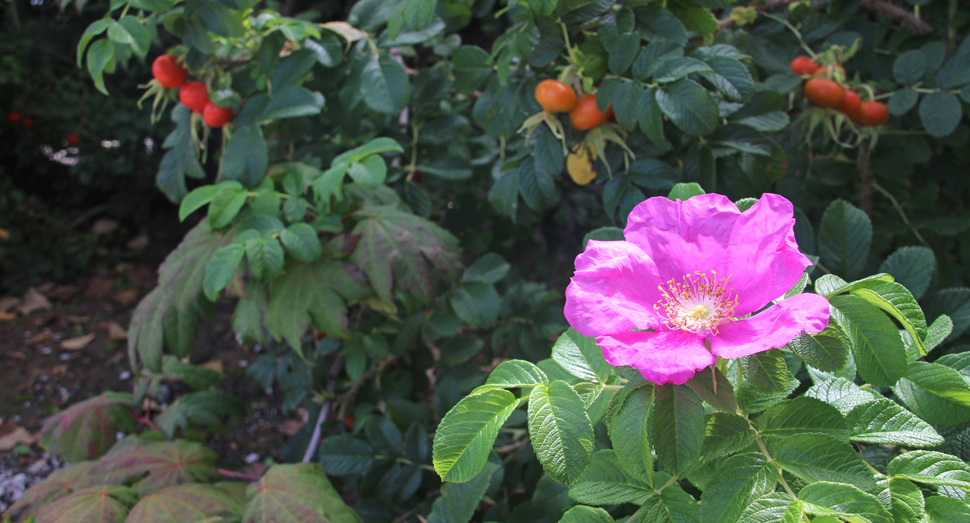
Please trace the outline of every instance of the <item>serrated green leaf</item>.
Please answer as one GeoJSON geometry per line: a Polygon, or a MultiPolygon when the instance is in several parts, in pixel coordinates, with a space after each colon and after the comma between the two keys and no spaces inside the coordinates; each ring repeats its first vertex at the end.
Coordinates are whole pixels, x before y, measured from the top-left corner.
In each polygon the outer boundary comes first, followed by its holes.
{"type": "Polygon", "coordinates": [[[888,487],[889,496],[891,501],[890,510],[894,519],[898,523],[920,523],[925,515],[924,504],[924,498],[920,488],[908,480],[900,478],[889,480],[888,487]]]}
{"type": "Polygon", "coordinates": [[[722,372],[715,367],[707,367],[696,372],[694,376],[685,385],[689,387],[711,406],[724,412],[735,413],[737,409],[737,402],[732,384],[722,372]]]}
{"type": "Polygon", "coordinates": [[[894,523],[894,519],[890,513],[876,497],[854,486],[831,482],[820,481],[807,485],[798,492],[798,496],[805,506],[805,512],[815,515],[826,516],[860,516],[870,523],[894,523]]]}
{"type": "Polygon", "coordinates": [[[435,434],[433,445],[433,461],[435,470],[443,480],[460,483],[469,481],[478,475],[487,463],[489,454],[501,427],[520,403],[512,394],[504,390],[492,390],[465,397],[445,415],[435,434]]]}
{"type": "Polygon", "coordinates": [[[295,223],[280,232],[279,238],[287,253],[299,260],[306,262],[310,262],[319,258],[323,251],[322,246],[316,232],[309,224],[303,223],[295,223]]]}
{"type": "Polygon", "coordinates": [[[924,447],[935,446],[943,443],[943,438],[928,424],[889,399],[881,399],[855,407],[846,417],[846,422],[850,429],[850,440],[866,444],[903,445],[911,447],[924,447]]]}
{"type": "Polygon", "coordinates": [[[548,386],[541,384],[534,388],[529,399],[528,420],[530,436],[536,455],[546,471],[553,479],[568,486],[575,484],[583,474],[590,462],[592,456],[594,439],[593,429],[584,404],[577,392],[565,382],[556,380],[548,386]]]}
{"type": "Polygon", "coordinates": [[[914,450],[896,457],[888,464],[887,475],[891,478],[903,478],[917,483],[952,486],[966,490],[970,488],[970,467],[964,462],[953,456],[937,452],[922,450],[914,450]]]}
{"type": "Polygon", "coordinates": [[[938,138],[950,135],[956,128],[962,117],[962,109],[959,99],[952,93],[939,91],[925,94],[919,104],[919,115],[924,128],[931,135],[938,138]]]}
{"type": "Polygon", "coordinates": [[[476,392],[482,392],[488,390],[500,388],[507,388],[528,387],[544,383],[548,383],[548,378],[541,369],[528,361],[520,360],[510,360],[501,363],[491,372],[485,384],[476,389],[476,392]]]}
{"type": "Polygon", "coordinates": [[[685,386],[667,384],[656,388],[653,415],[650,421],[650,439],[656,450],[658,459],[665,469],[674,473],[679,473],[685,470],[698,455],[703,442],[705,426],[703,407],[700,397],[689,388],[685,386]]]}
{"type": "Polygon", "coordinates": [[[835,372],[844,368],[848,359],[849,348],[844,338],[839,331],[830,325],[820,333],[812,335],[804,333],[792,340],[787,347],[808,365],[822,371],[829,372],[835,372]]]}
{"type": "Polygon", "coordinates": [[[442,486],[441,495],[434,503],[427,519],[428,523],[439,523],[468,522],[474,514],[479,502],[489,487],[493,474],[500,466],[495,463],[486,463],[482,471],[468,482],[460,483],[446,483],[442,486]]]}
{"type": "Polygon", "coordinates": [[[226,246],[216,251],[206,265],[203,283],[203,289],[207,297],[212,301],[216,301],[220,293],[229,283],[239,267],[245,253],[243,246],[235,243],[226,246]]]}
{"type": "Polygon", "coordinates": [[[931,523],[970,523],[970,505],[963,501],[958,499],[939,496],[931,496],[926,501],[926,513],[931,519],[931,523]]]}
{"type": "Polygon", "coordinates": [[[740,521],[747,523],[798,523],[803,522],[803,504],[784,493],[769,493],[750,504],[742,515],[740,521]]]}
{"type": "Polygon", "coordinates": [[[569,496],[578,502],[590,505],[612,505],[630,502],[639,504],[654,491],[651,485],[628,473],[621,466],[621,461],[613,450],[601,450],[594,454],[590,463],[580,480],[569,489],[569,496]]]}
{"type": "Polygon", "coordinates": [[[841,199],[838,199],[828,206],[822,218],[818,235],[818,245],[822,263],[831,271],[847,278],[853,278],[862,272],[868,255],[872,236],[872,224],[864,212],[841,199]]]}
{"type": "Polygon", "coordinates": [[[827,481],[854,485],[865,491],[872,491],[875,487],[875,480],[865,463],[857,452],[847,443],[828,435],[814,433],[802,433],[781,438],[769,438],[766,442],[769,453],[779,466],[806,482],[827,481]]]}
{"type": "Polygon", "coordinates": [[[877,308],[859,297],[839,295],[829,299],[834,307],[833,318],[848,335],[851,344],[852,352],[860,374],[869,384],[886,387],[894,385],[906,372],[906,353],[897,329],[890,319],[877,308]]]}
{"type": "Polygon", "coordinates": [[[772,407],[754,421],[764,435],[783,437],[813,432],[827,435],[842,441],[848,441],[849,428],[841,413],[833,406],[811,397],[799,397],[772,407]]]}
{"type": "Polygon", "coordinates": [[[927,336],[927,324],[922,310],[908,289],[899,283],[883,281],[868,281],[858,285],[852,290],[852,294],[860,297],[891,315],[908,331],[921,356],[927,353],[922,341],[927,336]]]}
{"type": "Polygon", "coordinates": [[[227,178],[237,181],[250,188],[257,186],[266,175],[268,163],[268,149],[260,127],[256,124],[235,129],[223,155],[222,168],[223,172],[227,178]]]}
{"type": "Polygon", "coordinates": [[[289,465],[273,465],[258,482],[250,484],[247,489],[247,502],[242,515],[242,520],[257,523],[362,523],[360,517],[349,507],[343,501],[328,479],[320,464],[302,463],[289,465]]]}
{"type": "Polygon", "coordinates": [[[561,335],[552,348],[552,358],[569,373],[584,380],[605,383],[612,374],[613,368],[604,358],[602,350],[596,343],[595,339],[583,336],[570,327],[565,333],[561,335]]]}
{"type": "Polygon", "coordinates": [[[585,506],[576,506],[567,511],[559,521],[559,523],[614,523],[613,518],[604,509],[585,506]]]}
{"type": "Polygon", "coordinates": [[[695,136],[709,134],[716,128],[719,113],[717,107],[705,89],[691,80],[683,79],[665,86],[656,92],[656,101],[662,112],[669,117],[676,126],[686,133],[695,136]]]}
{"type": "Polygon", "coordinates": [[[896,82],[904,86],[908,86],[916,83],[924,76],[926,64],[923,53],[918,50],[912,50],[898,55],[893,65],[893,74],[896,82]]]}
{"type": "Polygon", "coordinates": [[[378,59],[370,59],[365,65],[361,74],[361,91],[365,102],[371,109],[380,113],[391,114],[399,113],[406,105],[410,99],[411,91],[410,82],[403,66],[392,57],[388,55],[383,55],[378,59]]]}
{"type": "Polygon", "coordinates": [[[970,408],[970,383],[966,377],[956,370],[939,364],[920,361],[916,361],[909,364],[906,370],[905,378],[926,390],[955,404],[970,408]]]}
{"type": "Polygon", "coordinates": [[[494,253],[487,253],[464,271],[462,278],[462,283],[473,282],[479,282],[493,284],[505,278],[511,268],[510,264],[500,256],[494,253]]]}
{"type": "Polygon", "coordinates": [[[372,446],[360,439],[347,435],[339,435],[326,438],[319,446],[319,459],[327,474],[333,476],[341,476],[363,474],[370,470],[376,460],[376,454],[372,446]]]}
{"type": "Polygon", "coordinates": [[[782,353],[781,349],[773,349],[748,356],[741,357],[739,361],[746,381],[760,391],[769,394],[779,394],[784,392],[788,383],[792,378],[782,353]]]}
{"type": "Polygon", "coordinates": [[[607,426],[610,439],[617,454],[620,467],[628,474],[634,477],[641,478],[652,485],[654,475],[653,458],[650,442],[648,422],[652,409],[654,385],[647,383],[643,383],[632,387],[617,401],[621,402],[615,413],[608,422],[607,426]]]}
{"type": "Polygon", "coordinates": [[[179,212],[179,220],[183,221],[192,213],[212,201],[219,189],[219,185],[205,185],[195,189],[185,196],[180,205],[179,212]]]}
{"type": "Polygon", "coordinates": [[[879,272],[891,274],[897,282],[903,285],[912,293],[914,298],[918,300],[924,295],[930,284],[936,265],[936,260],[932,250],[925,247],[908,246],[900,248],[891,254],[880,266],[879,272]]]}
{"type": "Polygon", "coordinates": [[[772,491],[777,483],[777,474],[771,465],[766,462],[762,454],[749,453],[733,456],[721,462],[716,471],[717,480],[704,490],[701,500],[701,519],[706,523],[731,523],[738,522],[745,510],[752,501],[772,491]]]}
{"type": "MultiPolygon", "coordinates": [[[[640,522],[645,523],[699,523],[703,521],[700,517],[700,508],[694,498],[675,483],[668,486],[661,491],[648,497],[634,517],[640,522]]],[[[658,480],[665,479],[667,475],[663,474],[658,480]]]]}
{"type": "Polygon", "coordinates": [[[755,440],[755,435],[747,419],[736,414],[719,412],[708,417],[705,429],[705,434],[699,459],[703,462],[707,462],[718,459],[746,448],[753,444],[755,440]]]}

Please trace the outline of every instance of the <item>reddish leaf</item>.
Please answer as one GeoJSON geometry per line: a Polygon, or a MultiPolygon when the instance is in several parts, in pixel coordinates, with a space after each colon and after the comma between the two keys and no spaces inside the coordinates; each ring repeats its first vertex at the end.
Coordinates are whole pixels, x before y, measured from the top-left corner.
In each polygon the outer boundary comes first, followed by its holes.
{"type": "Polygon", "coordinates": [[[131,425],[131,416],[127,406],[134,404],[131,395],[126,393],[108,392],[101,395],[73,405],[64,411],[47,419],[41,431],[39,440],[42,446],[51,453],[58,454],[71,463],[100,457],[114,445],[119,428],[126,428],[131,425]]]}
{"type": "Polygon", "coordinates": [[[243,521],[257,523],[363,523],[358,515],[344,503],[329,481],[321,465],[306,463],[291,465],[277,465],[271,468],[258,483],[249,485],[247,493],[249,499],[243,515],[243,521]]]}
{"type": "Polygon", "coordinates": [[[20,520],[24,520],[38,509],[70,494],[74,491],[98,485],[110,484],[109,478],[104,475],[91,474],[90,470],[100,462],[94,461],[83,461],[66,468],[55,471],[43,481],[32,486],[25,491],[15,504],[11,506],[5,514],[11,515],[22,511],[20,520]]]}
{"type": "Polygon", "coordinates": [[[125,523],[188,523],[202,520],[210,517],[238,515],[242,508],[241,504],[220,488],[208,485],[182,485],[163,489],[145,496],[131,511],[125,523]]]}
{"type": "Polygon", "coordinates": [[[152,493],[166,487],[189,483],[204,482],[217,475],[215,464],[217,456],[213,451],[200,444],[183,440],[167,441],[151,441],[134,438],[130,438],[121,442],[101,459],[101,464],[92,468],[92,473],[105,474],[114,481],[124,482],[131,478],[147,474],[147,477],[136,484],[133,489],[142,494],[152,493]]]}
{"type": "Polygon", "coordinates": [[[36,514],[35,523],[123,523],[128,515],[128,507],[134,503],[136,497],[132,491],[126,487],[112,486],[97,486],[78,491],[38,510],[36,514]]]}

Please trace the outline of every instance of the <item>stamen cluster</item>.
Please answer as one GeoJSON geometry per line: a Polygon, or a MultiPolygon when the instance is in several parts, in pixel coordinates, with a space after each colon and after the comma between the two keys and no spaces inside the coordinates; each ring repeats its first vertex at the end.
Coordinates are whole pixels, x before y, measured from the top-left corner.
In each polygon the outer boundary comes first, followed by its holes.
{"type": "Polygon", "coordinates": [[[730,287],[731,276],[720,278],[712,269],[709,274],[700,270],[684,275],[679,282],[674,278],[659,287],[662,294],[662,300],[653,306],[658,311],[662,305],[667,319],[664,323],[670,329],[681,329],[696,333],[704,331],[716,333],[719,325],[731,319],[738,303],[738,298],[730,287]]]}

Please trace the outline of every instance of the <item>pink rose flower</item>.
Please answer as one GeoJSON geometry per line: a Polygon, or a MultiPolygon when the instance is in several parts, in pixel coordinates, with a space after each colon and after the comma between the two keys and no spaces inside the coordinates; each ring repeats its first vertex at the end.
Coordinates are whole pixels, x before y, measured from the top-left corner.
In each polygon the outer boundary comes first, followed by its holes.
{"type": "Polygon", "coordinates": [[[613,366],[631,366],[641,371],[644,378],[658,384],[684,384],[698,371],[715,363],[717,355],[728,360],[784,346],[803,331],[814,335],[827,327],[830,315],[829,302],[822,296],[807,293],[780,300],[797,282],[811,262],[799,251],[794,234],[793,205],[781,195],[767,194],[743,214],[725,195],[707,194],[676,202],[659,196],[644,201],[631,211],[624,233],[626,241],[590,241],[585,252],[576,258],[576,271],[566,291],[565,317],[584,336],[595,337],[607,361],[613,366]],[[779,301],[762,311],[773,299],[779,301]]]}

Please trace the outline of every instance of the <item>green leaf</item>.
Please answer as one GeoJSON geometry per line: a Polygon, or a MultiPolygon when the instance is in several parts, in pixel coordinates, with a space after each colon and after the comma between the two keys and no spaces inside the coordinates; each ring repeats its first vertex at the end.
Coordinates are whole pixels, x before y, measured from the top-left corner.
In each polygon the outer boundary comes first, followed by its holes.
{"type": "Polygon", "coordinates": [[[98,458],[113,447],[116,441],[115,435],[121,425],[131,418],[127,407],[135,405],[130,393],[107,392],[100,395],[74,404],[46,420],[38,436],[39,443],[49,452],[61,456],[70,463],[98,458]]]}
{"type": "Polygon", "coordinates": [[[274,338],[286,340],[293,348],[301,347],[302,337],[311,324],[319,330],[331,336],[342,337],[347,335],[347,303],[361,300],[370,295],[371,291],[357,271],[352,267],[334,260],[325,260],[312,263],[291,263],[284,274],[274,281],[269,303],[265,315],[266,326],[274,338]]]}
{"type": "Polygon", "coordinates": [[[763,434],[777,437],[786,437],[806,433],[816,433],[828,435],[842,441],[847,441],[849,434],[848,426],[841,413],[833,406],[813,398],[807,397],[798,397],[792,400],[784,402],[769,409],[755,421],[760,430],[763,434]]]}
{"type": "Polygon", "coordinates": [[[766,442],[769,453],[779,466],[806,482],[825,481],[850,484],[858,487],[865,491],[872,491],[875,487],[875,480],[859,454],[847,443],[828,435],[814,433],[801,433],[782,438],[769,438],[766,442]]]}
{"type": "Polygon", "coordinates": [[[835,372],[844,368],[847,362],[849,348],[846,341],[840,332],[834,326],[829,326],[820,333],[812,335],[804,333],[792,340],[787,347],[808,365],[822,371],[829,372],[835,372]]]}
{"type": "Polygon", "coordinates": [[[119,19],[118,23],[108,28],[108,35],[110,39],[123,44],[129,45],[136,55],[143,58],[147,55],[151,41],[151,34],[147,28],[136,18],[131,16],[125,16],[119,19]]]}
{"type": "Polygon", "coordinates": [[[692,183],[678,183],[672,188],[667,197],[670,199],[675,201],[679,200],[684,201],[688,200],[690,197],[698,195],[706,194],[703,188],[699,184],[691,182],[692,183]]]}
{"type": "Polygon", "coordinates": [[[919,105],[919,115],[924,128],[931,135],[938,138],[950,135],[956,128],[962,117],[962,108],[959,100],[954,94],[947,92],[933,92],[924,95],[919,105]]]}
{"type": "Polygon", "coordinates": [[[660,462],[667,471],[678,474],[686,470],[700,452],[705,432],[705,425],[703,404],[699,396],[686,386],[668,384],[656,388],[653,415],[650,421],[650,440],[653,444],[660,462]]]}
{"type": "Polygon", "coordinates": [[[528,361],[520,360],[510,360],[501,363],[491,372],[485,384],[474,390],[477,392],[483,392],[489,390],[500,388],[507,388],[528,387],[549,382],[548,378],[541,369],[528,361]]]}
{"type": "Polygon", "coordinates": [[[893,523],[894,519],[890,513],[876,497],[853,486],[831,482],[822,481],[807,485],[799,491],[798,497],[805,505],[805,511],[810,514],[824,516],[860,516],[870,523],[893,523]]]}
{"type": "Polygon", "coordinates": [[[877,386],[889,387],[895,384],[906,372],[906,354],[898,331],[893,323],[878,309],[861,298],[854,296],[839,295],[829,299],[834,307],[833,317],[848,335],[852,347],[852,351],[859,373],[867,382],[877,386]]]}
{"type": "Polygon", "coordinates": [[[203,289],[206,296],[212,301],[216,301],[220,293],[229,283],[235,274],[243,258],[245,251],[242,245],[234,243],[217,250],[205,266],[205,276],[203,280],[203,289]]]}
{"type": "Polygon", "coordinates": [[[934,318],[942,314],[949,316],[953,324],[952,332],[947,336],[945,341],[951,341],[957,338],[970,327],[970,288],[963,287],[940,290],[926,302],[927,317],[934,318]]]}
{"type": "Polygon", "coordinates": [[[657,40],[674,42],[683,45],[687,43],[688,37],[685,27],[670,11],[656,5],[650,5],[636,8],[634,12],[636,20],[636,29],[644,39],[651,41],[657,40]]]}
{"type": "Polygon", "coordinates": [[[491,390],[465,397],[445,415],[435,433],[433,444],[433,461],[435,470],[443,481],[459,483],[470,481],[482,471],[486,464],[493,445],[501,427],[520,403],[510,392],[503,390],[491,390]]]}
{"type": "Polygon", "coordinates": [[[621,403],[607,425],[610,438],[618,457],[619,466],[628,474],[652,484],[654,475],[653,458],[650,442],[648,422],[652,409],[654,386],[648,383],[642,383],[632,387],[619,399],[621,403]]]}
{"type": "Polygon", "coordinates": [[[202,485],[181,485],[163,489],[141,499],[132,509],[125,523],[148,523],[164,521],[195,521],[206,518],[225,517],[240,514],[243,505],[218,486],[202,485]]]}
{"type": "Polygon", "coordinates": [[[460,268],[457,239],[448,232],[431,222],[408,212],[402,211],[393,206],[368,207],[355,212],[354,217],[360,220],[351,233],[360,234],[361,240],[349,259],[365,273],[378,296],[386,303],[390,304],[394,302],[392,289],[398,289],[411,295],[423,303],[430,303],[435,295],[437,276],[447,280],[454,280],[460,268]]]}
{"type": "Polygon", "coordinates": [[[887,469],[887,476],[893,479],[902,478],[918,483],[933,485],[943,485],[957,487],[965,490],[970,489],[970,466],[956,457],[938,452],[922,450],[914,450],[899,455],[890,462],[887,469]]]}
{"type": "Polygon", "coordinates": [[[94,37],[103,33],[116,22],[111,18],[98,20],[89,25],[80,38],[77,50],[77,64],[79,68],[81,66],[84,53],[89,43],[94,37]]]}
{"type": "Polygon", "coordinates": [[[552,358],[569,373],[584,380],[605,383],[613,373],[613,367],[604,359],[602,350],[596,343],[595,339],[583,336],[570,327],[566,332],[561,335],[552,348],[552,358]]]}
{"type": "Polygon", "coordinates": [[[970,407],[970,381],[958,371],[940,364],[920,361],[910,362],[906,370],[905,378],[926,390],[951,402],[966,407],[970,407]]]}
{"type": "Polygon", "coordinates": [[[352,162],[348,170],[350,177],[357,183],[368,189],[375,190],[383,184],[386,179],[387,171],[387,167],[384,159],[376,155],[371,155],[359,162],[352,162]]]}
{"type": "Polygon", "coordinates": [[[919,523],[923,518],[925,513],[924,506],[924,498],[920,488],[911,482],[905,479],[898,478],[888,481],[891,503],[890,508],[896,522],[903,523],[919,523]]]}
{"type": "Polygon", "coordinates": [[[159,415],[154,420],[156,426],[167,438],[173,438],[180,427],[184,431],[194,426],[199,427],[217,427],[223,424],[223,418],[230,417],[239,421],[246,413],[246,405],[237,397],[227,392],[220,390],[206,390],[180,396],[159,415]]]}
{"type": "Polygon", "coordinates": [[[539,211],[551,206],[556,200],[556,194],[555,181],[552,174],[535,168],[535,162],[531,159],[527,159],[520,164],[518,174],[520,194],[528,207],[534,210],[539,211]]]}
{"type": "Polygon", "coordinates": [[[891,274],[897,282],[903,285],[912,293],[914,298],[918,300],[924,295],[930,284],[936,265],[936,260],[932,250],[926,247],[909,246],[900,248],[891,254],[880,266],[879,272],[891,274]]]}
{"type": "Polygon", "coordinates": [[[139,480],[134,487],[140,494],[147,494],[170,486],[208,482],[219,475],[215,463],[218,455],[201,444],[184,440],[160,441],[129,437],[116,444],[109,453],[102,457],[99,464],[91,469],[92,474],[110,478],[111,482],[127,482],[133,480],[139,480]]]}
{"type": "Polygon", "coordinates": [[[483,81],[491,75],[493,70],[489,54],[481,48],[473,46],[461,46],[452,53],[452,63],[454,67],[455,81],[454,87],[456,91],[462,94],[470,94],[480,87],[483,81]]]}
{"type": "Polygon", "coordinates": [[[752,501],[772,491],[777,483],[776,472],[761,454],[749,453],[730,457],[720,463],[715,474],[716,479],[703,492],[701,500],[701,520],[706,523],[733,523],[738,522],[745,510],[752,501]]]}
{"type": "Polygon", "coordinates": [[[633,33],[620,34],[615,44],[608,48],[609,55],[608,60],[608,66],[610,71],[615,74],[620,75],[628,71],[639,51],[639,37],[633,33]]]}
{"type": "Polygon", "coordinates": [[[892,275],[884,274],[877,274],[859,279],[849,283],[839,277],[832,274],[825,274],[817,279],[814,284],[815,290],[817,293],[827,298],[846,292],[850,292],[856,289],[864,286],[867,282],[874,281],[893,281],[892,275]]]}
{"type": "Polygon", "coordinates": [[[212,201],[220,188],[219,185],[205,185],[195,189],[185,196],[180,205],[179,212],[179,220],[182,221],[195,211],[212,201]]]}
{"type": "Polygon", "coordinates": [[[860,297],[891,315],[908,331],[921,356],[927,354],[922,342],[927,334],[927,324],[922,310],[908,289],[899,283],[883,281],[867,281],[859,284],[852,290],[852,294],[860,297]]]}
{"type": "Polygon", "coordinates": [[[288,465],[273,465],[258,482],[249,485],[247,489],[247,501],[242,516],[242,520],[257,523],[362,523],[361,519],[351,508],[347,506],[329,481],[322,466],[312,463],[303,463],[288,465]]]}
{"type": "Polygon", "coordinates": [[[910,86],[920,81],[925,73],[926,63],[925,58],[922,52],[918,50],[912,50],[898,55],[893,65],[893,73],[894,77],[898,83],[904,86],[910,86]]]}
{"type": "Polygon", "coordinates": [[[711,406],[724,412],[733,413],[737,411],[737,402],[732,384],[723,373],[715,367],[707,367],[696,372],[694,376],[685,385],[689,387],[711,406]]]}
{"type": "Polygon", "coordinates": [[[674,124],[687,134],[697,136],[711,133],[717,125],[719,112],[716,105],[704,88],[691,80],[683,79],[667,85],[656,92],[656,101],[662,112],[669,117],[674,124]]]}
{"type": "Polygon", "coordinates": [[[854,278],[862,272],[868,255],[872,238],[872,224],[864,212],[843,200],[837,199],[827,207],[822,217],[818,238],[819,251],[822,263],[831,271],[846,278],[854,278]]]}
{"type": "Polygon", "coordinates": [[[568,486],[575,484],[583,474],[590,462],[592,456],[594,441],[593,429],[582,399],[566,382],[556,380],[548,386],[541,384],[533,389],[529,400],[528,417],[529,432],[536,455],[546,472],[555,480],[568,486]]]}
{"type": "Polygon", "coordinates": [[[470,481],[462,483],[445,483],[441,489],[441,496],[433,503],[431,511],[427,519],[428,523],[441,523],[468,522],[472,517],[480,501],[489,487],[494,473],[500,466],[495,463],[487,463],[479,474],[470,481]]]}
{"type": "Polygon", "coordinates": [[[410,82],[403,66],[392,57],[388,55],[383,55],[378,59],[372,59],[367,62],[361,74],[361,90],[364,100],[368,107],[379,113],[394,114],[401,112],[410,100],[411,90],[410,82]]]}
{"type": "Polygon", "coordinates": [[[642,93],[639,98],[636,117],[638,125],[647,137],[654,143],[663,148],[667,147],[666,141],[663,128],[663,115],[656,98],[657,93],[657,89],[653,87],[647,87],[642,93]]]}
{"type": "Polygon", "coordinates": [[[407,0],[404,9],[404,17],[406,22],[411,29],[415,31],[421,31],[434,17],[437,0],[407,0]]]}
{"type": "Polygon", "coordinates": [[[502,280],[509,273],[511,266],[500,256],[494,253],[487,253],[465,270],[461,280],[463,283],[478,282],[492,284],[502,280]]]}
{"type": "Polygon", "coordinates": [[[362,474],[366,473],[372,467],[376,460],[376,453],[372,446],[363,440],[347,435],[328,436],[319,446],[319,459],[327,474],[333,476],[344,476],[362,474]]]}
{"type": "Polygon", "coordinates": [[[906,407],[922,419],[933,425],[942,426],[956,426],[970,421],[970,408],[961,405],[950,400],[937,395],[919,386],[907,379],[903,378],[896,385],[893,390],[906,407]]]}
{"type": "Polygon", "coordinates": [[[569,489],[569,497],[577,501],[589,505],[612,505],[630,502],[640,504],[653,492],[653,488],[638,477],[630,474],[624,470],[616,453],[612,450],[602,450],[595,453],[586,471],[578,482],[569,489]]]}
{"type": "Polygon", "coordinates": [[[614,523],[614,519],[604,509],[585,506],[576,506],[567,511],[559,521],[559,523],[614,523]]]}
{"type": "Polygon", "coordinates": [[[316,115],[320,113],[325,104],[325,98],[321,93],[312,91],[300,86],[288,86],[274,93],[272,98],[266,106],[260,120],[272,120],[316,115]]]}
{"type": "MultiPolygon", "coordinates": [[[[742,515],[740,521],[747,523],[803,523],[803,504],[784,493],[769,493],[750,504],[742,515]]],[[[817,521],[820,523],[831,523],[829,522],[817,521]]]]}
{"type": "Polygon", "coordinates": [[[103,73],[108,65],[115,57],[115,44],[109,39],[96,40],[88,49],[87,54],[87,63],[89,73],[94,81],[96,88],[105,95],[109,94],[104,86],[103,73]]]}
{"type": "Polygon", "coordinates": [[[793,377],[789,371],[782,352],[779,348],[766,351],[743,357],[739,360],[746,381],[760,391],[769,394],[780,394],[785,392],[788,383],[793,377]]]}
{"type": "Polygon", "coordinates": [[[927,335],[924,341],[924,345],[929,352],[943,342],[952,332],[954,326],[950,317],[944,314],[939,316],[927,329],[927,335]]]}
{"type": "MultiPolygon", "coordinates": [[[[115,486],[96,486],[79,490],[42,508],[35,513],[36,521],[41,522],[54,521],[66,523],[123,523],[129,515],[128,507],[136,497],[127,487],[115,486]]],[[[32,517],[27,521],[34,521],[32,517]]]]}
{"type": "Polygon", "coordinates": [[[891,96],[888,102],[889,111],[892,115],[901,116],[911,110],[919,100],[919,93],[910,87],[897,91],[891,96]]]}
{"type": "Polygon", "coordinates": [[[637,521],[645,523],[701,523],[699,506],[692,496],[675,483],[668,486],[661,491],[649,497],[644,503],[633,518],[638,518],[637,521]]]}
{"type": "Polygon", "coordinates": [[[440,362],[443,367],[452,367],[462,364],[480,352],[484,345],[484,341],[478,336],[467,334],[462,334],[451,339],[441,346],[441,355],[440,362]]]}
{"type": "Polygon", "coordinates": [[[702,76],[712,83],[717,90],[723,93],[730,99],[736,101],[741,101],[750,97],[755,92],[755,83],[746,66],[736,59],[720,56],[704,57],[704,61],[708,64],[713,71],[712,73],[701,73],[702,76]]]}
{"type": "Polygon", "coordinates": [[[280,244],[279,240],[269,235],[264,235],[263,237],[251,240],[246,243],[246,253],[250,269],[256,278],[269,281],[275,279],[282,272],[284,265],[284,252],[283,248],[280,244]]]}
{"type": "Polygon", "coordinates": [[[531,0],[530,5],[535,12],[541,16],[549,16],[555,11],[558,4],[558,0],[531,0]]]}
{"type": "Polygon", "coordinates": [[[939,496],[931,496],[926,501],[926,513],[931,517],[931,523],[966,523],[970,522],[970,506],[964,501],[958,499],[939,496]]]}
{"type": "Polygon", "coordinates": [[[519,181],[519,176],[517,172],[506,173],[493,184],[489,192],[488,201],[497,212],[510,218],[514,221],[517,213],[518,205],[519,181]]]}
{"type": "Polygon", "coordinates": [[[461,181],[469,179],[473,174],[471,164],[467,158],[452,156],[438,159],[426,164],[419,164],[417,168],[421,172],[443,180],[452,181],[461,181]]]}
{"type": "Polygon", "coordinates": [[[881,399],[855,407],[846,417],[846,422],[850,428],[850,440],[865,444],[902,445],[910,447],[929,447],[941,444],[944,440],[931,426],[891,400],[887,399],[881,399]]]}
{"type": "Polygon", "coordinates": [[[709,416],[705,428],[705,435],[701,450],[700,461],[709,462],[750,447],[755,441],[755,435],[747,419],[736,414],[719,412],[709,416]]]}
{"type": "Polygon", "coordinates": [[[243,36],[246,30],[244,25],[237,16],[237,13],[222,5],[210,0],[203,0],[194,3],[195,9],[195,14],[206,30],[220,36],[233,38],[243,36]]]}
{"type": "Polygon", "coordinates": [[[500,310],[501,301],[494,285],[476,282],[464,284],[451,290],[448,295],[449,301],[455,313],[463,320],[473,325],[484,328],[489,327],[497,321],[500,310]]]}
{"type": "Polygon", "coordinates": [[[309,224],[303,223],[295,223],[280,232],[279,238],[287,253],[300,261],[311,262],[319,258],[323,251],[321,244],[316,232],[309,224]]]}
{"type": "Polygon", "coordinates": [[[250,188],[256,187],[266,174],[268,162],[268,149],[260,127],[256,124],[235,129],[223,155],[222,169],[225,176],[231,180],[235,180],[250,188]]]}

